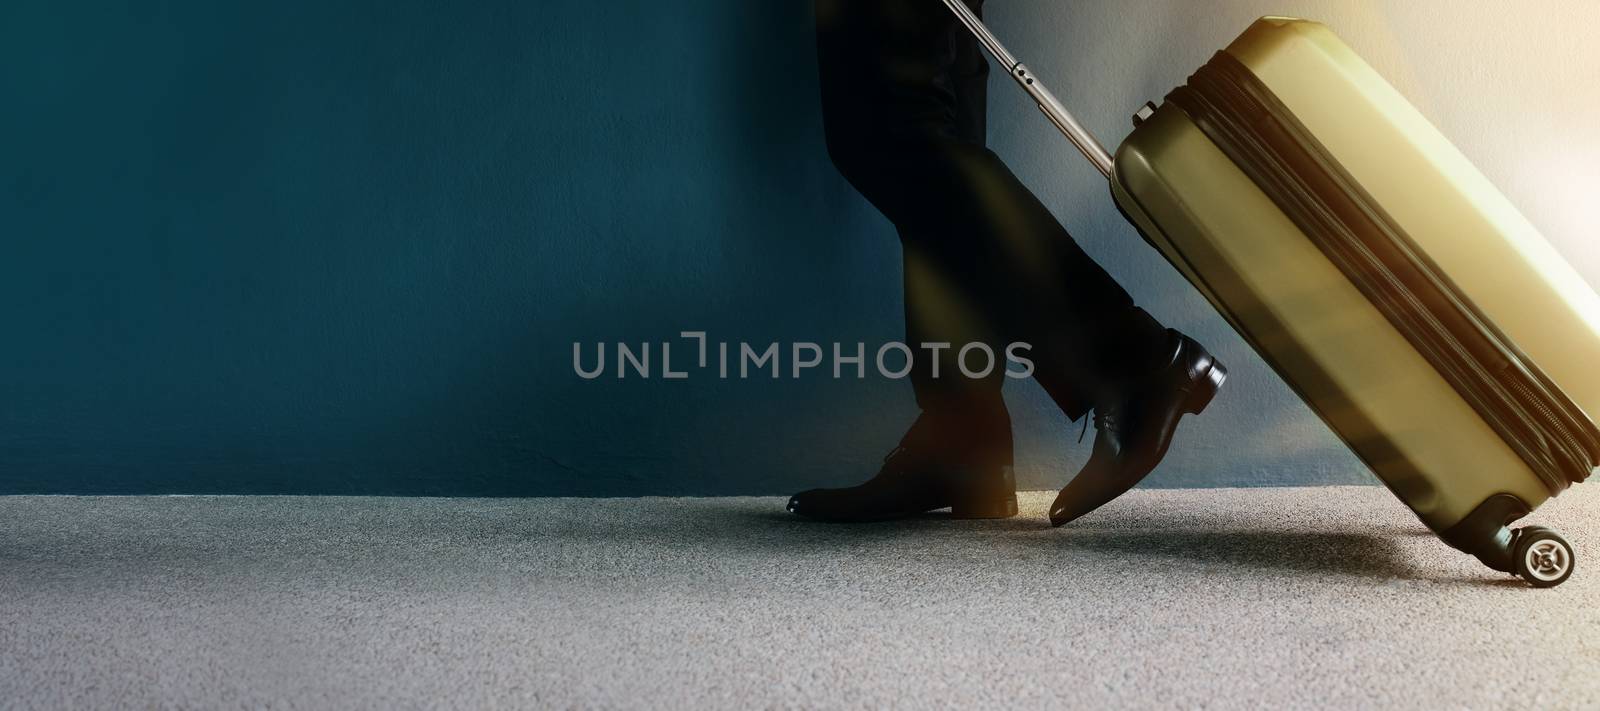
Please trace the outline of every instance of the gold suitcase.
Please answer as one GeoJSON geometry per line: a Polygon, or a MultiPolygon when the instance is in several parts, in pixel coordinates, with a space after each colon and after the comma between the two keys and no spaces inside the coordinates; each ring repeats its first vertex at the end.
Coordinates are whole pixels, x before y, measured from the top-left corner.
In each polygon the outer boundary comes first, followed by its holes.
{"type": "Polygon", "coordinates": [[[1263,17],[1157,106],[1140,110],[1134,131],[1112,155],[1099,146],[1023,63],[1017,62],[960,0],[945,1],[1055,124],[1108,179],[1117,205],[1147,240],[1192,283],[1404,503],[1449,544],[1541,588],[1564,582],[1575,566],[1572,547],[1556,533],[1535,526],[1512,530],[1507,525],[1590,474],[1600,460],[1600,373],[1600,298],[1502,194],[1414,108],[1326,26],[1294,18],[1263,17]]]}

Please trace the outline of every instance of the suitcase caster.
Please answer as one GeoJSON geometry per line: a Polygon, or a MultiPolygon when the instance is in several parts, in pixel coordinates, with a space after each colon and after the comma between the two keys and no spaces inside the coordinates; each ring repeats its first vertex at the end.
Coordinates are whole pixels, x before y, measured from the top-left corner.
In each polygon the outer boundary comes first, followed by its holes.
{"type": "Polygon", "coordinates": [[[1458,524],[1440,533],[1441,538],[1451,546],[1474,555],[1489,568],[1518,576],[1533,587],[1550,588],[1565,582],[1575,570],[1576,560],[1572,546],[1555,532],[1540,526],[1529,526],[1514,530],[1508,527],[1510,523],[1528,514],[1532,509],[1510,494],[1498,494],[1488,498],[1458,524]]]}
{"type": "Polygon", "coordinates": [[[1514,548],[1514,562],[1516,574],[1534,587],[1543,588],[1553,587],[1566,581],[1571,575],[1575,567],[1575,556],[1571,545],[1559,535],[1543,527],[1531,526],[1516,530],[1514,548]]]}

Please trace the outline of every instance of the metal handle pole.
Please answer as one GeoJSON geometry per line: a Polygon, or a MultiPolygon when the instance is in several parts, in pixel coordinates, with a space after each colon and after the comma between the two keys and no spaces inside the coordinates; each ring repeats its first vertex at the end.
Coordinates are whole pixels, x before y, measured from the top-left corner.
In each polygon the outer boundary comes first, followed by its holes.
{"type": "Polygon", "coordinates": [[[1103,146],[1085,129],[1047,88],[995,38],[990,31],[962,0],[943,0],[944,3],[975,36],[998,62],[1006,67],[1008,73],[1030,96],[1045,115],[1094,166],[1101,174],[1109,179],[1112,173],[1113,159],[1103,146]]]}

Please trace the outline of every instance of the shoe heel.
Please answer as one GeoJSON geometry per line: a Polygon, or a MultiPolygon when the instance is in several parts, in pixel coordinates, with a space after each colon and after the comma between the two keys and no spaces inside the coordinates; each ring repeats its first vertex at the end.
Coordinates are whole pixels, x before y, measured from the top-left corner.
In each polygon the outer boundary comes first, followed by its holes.
{"type": "Polygon", "coordinates": [[[1014,494],[1000,500],[984,502],[972,502],[955,505],[951,507],[951,517],[955,519],[1002,519],[1017,516],[1018,510],[1016,498],[1014,494]]]}
{"type": "Polygon", "coordinates": [[[1190,392],[1189,398],[1184,410],[1186,413],[1200,415],[1212,400],[1227,378],[1227,370],[1221,363],[1213,360],[1205,372],[1200,374],[1198,381],[1190,392]]]}

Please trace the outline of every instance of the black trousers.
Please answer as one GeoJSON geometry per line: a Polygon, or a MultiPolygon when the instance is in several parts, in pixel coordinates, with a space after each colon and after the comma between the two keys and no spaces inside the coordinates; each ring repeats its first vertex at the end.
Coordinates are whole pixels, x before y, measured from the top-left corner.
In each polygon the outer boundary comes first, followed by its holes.
{"type": "MultiPolygon", "coordinates": [[[[1165,329],[1135,304],[1125,290],[1075,243],[1066,230],[985,144],[988,65],[977,42],[939,0],[816,0],[817,39],[824,124],[830,157],[846,179],[896,226],[903,248],[907,339],[918,355],[911,374],[919,404],[925,411],[946,408],[1005,413],[999,394],[1004,375],[973,381],[956,370],[956,349],[966,343],[987,342],[1002,362],[1005,344],[1021,341],[1031,344],[1036,378],[1073,420],[1089,411],[1099,390],[1158,363],[1169,342],[1165,329]],[[917,346],[926,342],[957,344],[936,354],[917,346]]],[[[971,369],[982,369],[978,356],[971,356],[971,369]]],[[[981,0],[967,0],[981,14],[981,0]]]]}

